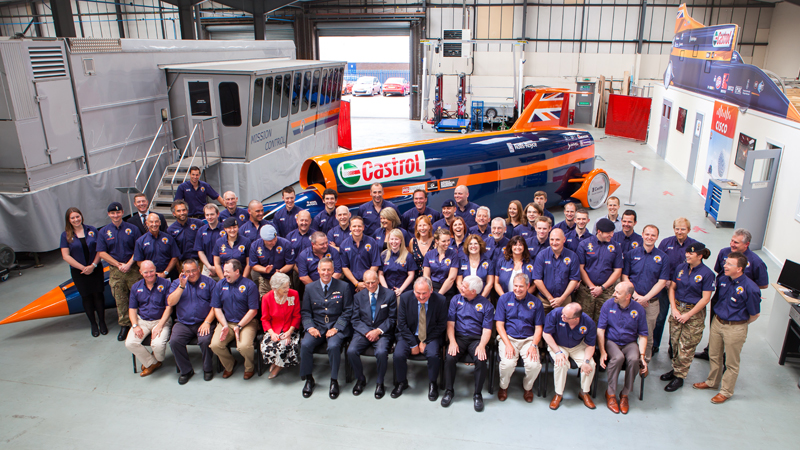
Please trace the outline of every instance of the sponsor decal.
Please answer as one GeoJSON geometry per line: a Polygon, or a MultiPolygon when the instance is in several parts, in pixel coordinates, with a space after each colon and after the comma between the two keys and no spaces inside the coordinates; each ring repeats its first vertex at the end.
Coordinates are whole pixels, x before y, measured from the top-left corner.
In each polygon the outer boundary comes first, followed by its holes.
{"type": "Polygon", "coordinates": [[[240,252],[244,252],[245,250],[245,246],[243,245],[242,245],[238,246],[239,253],[240,252]]]}
{"type": "Polygon", "coordinates": [[[631,310],[630,315],[634,320],[638,315],[638,312],[635,310],[631,310]]]}
{"type": "Polygon", "coordinates": [[[90,230],[88,233],[88,234],[90,237],[94,237],[95,233],[94,232],[90,230]]]}
{"type": "Polygon", "coordinates": [[[660,263],[662,259],[659,255],[655,255],[654,257],[654,261],[657,263],[660,263]]]}
{"type": "Polygon", "coordinates": [[[191,230],[196,230],[197,228],[196,224],[191,224],[190,227],[191,230]]]}
{"type": "Polygon", "coordinates": [[[698,282],[702,281],[702,276],[700,275],[698,275],[694,277],[694,281],[697,283],[700,283],[698,282]]]}
{"type": "Polygon", "coordinates": [[[489,264],[487,263],[489,262],[484,261],[481,265],[482,268],[487,269],[488,269],[489,264]]]}
{"type": "Polygon", "coordinates": [[[246,286],[242,285],[240,285],[238,289],[241,293],[244,293],[246,290],[246,286]]]}
{"type": "Polygon", "coordinates": [[[161,239],[162,243],[167,244],[169,240],[167,239],[169,238],[165,237],[161,239]]]}
{"type": "Polygon", "coordinates": [[[441,180],[439,181],[439,185],[440,189],[444,189],[455,188],[458,184],[458,178],[453,178],[451,179],[441,180]]]}
{"type": "Polygon", "coordinates": [[[126,228],[125,233],[127,235],[131,235],[131,230],[130,228],[126,228]]]}
{"type": "Polygon", "coordinates": [[[565,265],[569,265],[571,261],[571,258],[567,257],[564,258],[564,263],[565,265]]]}
{"type": "Polygon", "coordinates": [[[282,248],[281,246],[277,246],[276,248],[276,252],[279,254],[281,254],[283,249],[282,248]]]}
{"type": "Polygon", "coordinates": [[[203,282],[202,281],[199,285],[199,287],[201,290],[205,288],[206,286],[207,285],[203,282]]]}
{"type": "Polygon", "coordinates": [[[735,30],[735,27],[731,27],[729,28],[719,29],[714,31],[712,43],[713,47],[729,47],[732,43],[735,30]]]}
{"type": "MultiPolygon", "coordinates": [[[[534,308],[535,306],[535,302],[531,301],[529,301],[527,305],[529,309],[529,310],[534,308]]],[[[513,305],[514,304],[509,304],[509,306],[513,305]]]]}
{"type": "Polygon", "coordinates": [[[371,244],[367,243],[366,245],[365,243],[365,249],[366,251],[370,251],[372,247],[371,244]]]}
{"type": "Polygon", "coordinates": [[[414,151],[390,155],[371,157],[343,162],[338,167],[338,177],[346,187],[368,186],[377,181],[386,182],[406,179],[425,175],[425,156],[423,151],[414,151]]]}
{"type": "Polygon", "coordinates": [[[426,190],[430,192],[431,191],[437,191],[439,188],[439,182],[437,181],[428,181],[426,185],[426,190]]]}
{"type": "Polygon", "coordinates": [[[636,248],[638,248],[639,244],[638,242],[634,241],[631,245],[631,247],[635,249],[636,248]]]}
{"type": "Polygon", "coordinates": [[[615,248],[615,246],[613,245],[608,245],[608,247],[607,247],[609,252],[614,252],[615,248]]]}
{"type": "Polygon", "coordinates": [[[159,292],[163,292],[164,288],[164,286],[162,285],[158,285],[157,289],[159,292]]]}
{"type": "Polygon", "coordinates": [[[736,293],[740,295],[744,292],[744,288],[741,286],[740,286],[736,288],[736,293]]]}
{"type": "Polygon", "coordinates": [[[257,249],[257,252],[258,256],[263,256],[263,251],[262,247],[259,246],[257,249]]]}
{"type": "Polygon", "coordinates": [[[480,303],[478,303],[475,307],[476,311],[481,312],[483,309],[483,305],[480,303]]]}
{"type": "Polygon", "coordinates": [[[587,327],[585,326],[581,326],[579,329],[580,334],[586,334],[587,331],[587,327]]]}
{"type": "Polygon", "coordinates": [[[532,264],[528,264],[527,266],[526,264],[526,268],[528,271],[532,271],[533,270],[533,266],[532,264]]]}
{"type": "Polygon", "coordinates": [[[589,252],[592,252],[593,250],[593,245],[592,243],[588,243],[587,246],[587,250],[588,248],[589,252]]]}
{"type": "Polygon", "coordinates": [[[418,184],[416,185],[408,186],[404,186],[402,189],[402,194],[407,195],[411,194],[418,189],[423,190],[425,189],[425,184],[418,184]]]}

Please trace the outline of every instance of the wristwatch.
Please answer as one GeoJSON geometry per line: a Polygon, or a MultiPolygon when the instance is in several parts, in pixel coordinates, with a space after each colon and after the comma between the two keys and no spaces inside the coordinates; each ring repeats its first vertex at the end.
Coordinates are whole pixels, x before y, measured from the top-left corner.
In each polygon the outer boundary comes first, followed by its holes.
{"type": "Polygon", "coordinates": [[[138,327],[138,324],[134,324],[133,323],[132,328],[134,328],[138,327]]]}
{"type": "Polygon", "coordinates": [[[586,359],[585,362],[585,364],[590,364],[590,360],[588,359],[586,359]]]}
{"type": "Polygon", "coordinates": [[[242,326],[237,324],[237,328],[241,331],[242,330],[242,326]]]}

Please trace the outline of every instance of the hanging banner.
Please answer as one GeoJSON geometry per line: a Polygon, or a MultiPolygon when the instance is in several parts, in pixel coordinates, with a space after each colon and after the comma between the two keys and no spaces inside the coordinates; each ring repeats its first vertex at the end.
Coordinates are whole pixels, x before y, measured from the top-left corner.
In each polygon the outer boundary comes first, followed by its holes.
{"type": "Polygon", "coordinates": [[[738,107],[717,101],[714,105],[714,111],[712,117],[712,125],[707,157],[703,172],[703,182],[701,190],[701,194],[705,197],[707,193],[709,179],[721,180],[724,179],[727,173],[730,161],[730,156],[733,146],[734,136],[738,115],[738,107]]]}

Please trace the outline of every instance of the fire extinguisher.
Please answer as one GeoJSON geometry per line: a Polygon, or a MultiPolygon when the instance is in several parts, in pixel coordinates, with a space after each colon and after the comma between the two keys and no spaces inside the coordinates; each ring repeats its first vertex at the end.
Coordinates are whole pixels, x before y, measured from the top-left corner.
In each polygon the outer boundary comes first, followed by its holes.
{"type": "Polygon", "coordinates": [[[570,125],[574,124],[574,118],[575,112],[574,110],[570,110],[569,113],[569,123],[570,125]]]}

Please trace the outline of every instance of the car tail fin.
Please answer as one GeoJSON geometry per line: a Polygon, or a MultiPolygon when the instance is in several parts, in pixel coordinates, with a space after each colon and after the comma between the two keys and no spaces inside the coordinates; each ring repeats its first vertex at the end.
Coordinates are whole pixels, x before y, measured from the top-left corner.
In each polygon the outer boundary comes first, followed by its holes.
{"type": "Polygon", "coordinates": [[[556,126],[567,127],[569,124],[569,103],[570,95],[576,93],[565,88],[544,88],[536,90],[532,99],[513,126],[511,131],[529,131],[541,128],[547,128],[556,126]]]}

